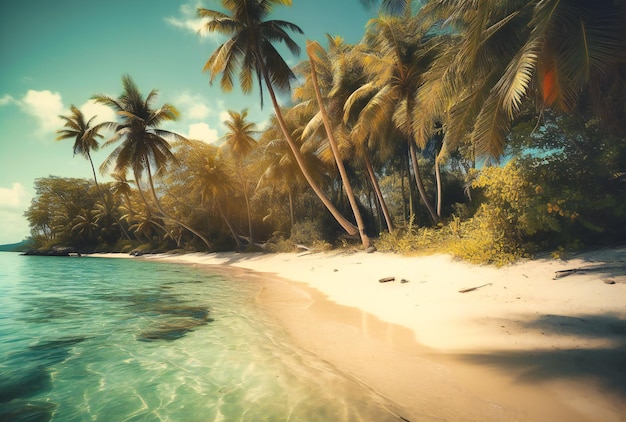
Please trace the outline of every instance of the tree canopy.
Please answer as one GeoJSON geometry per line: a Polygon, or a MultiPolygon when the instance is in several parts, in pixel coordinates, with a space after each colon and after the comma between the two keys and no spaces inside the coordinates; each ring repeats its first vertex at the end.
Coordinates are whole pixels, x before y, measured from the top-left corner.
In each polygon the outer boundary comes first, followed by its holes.
{"type": "Polygon", "coordinates": [[[289,34],[303,32],[296,24],[270,18],[275,7],[292,5],[287,0],[222,0],[220,10],[197,9],[207,31],[225,35],[227,39],[211,53],[202,70],[226,92],[235,88],[236,78],[243,93],[249,93],[255,83],[272,101],[274,115],[261,131],[244,110],[229,110],[223,137],[213,146],[162,129],[162,124],[180,117],[173,104],[156,105],[156,89],[144,96],[130,76],[123,76],[121,96],[96,95],[92,98],[118,112],[116,121],[98,125],[74,106],[58,132],[59,139],[74,139],[73,151],[91,160],[90,151],[98,149],[101,129],[111,129],[114,135],[101,146],[114,148],[100,168],[104,175],[113,169],[112,180],[99,186],[92,161],[93,181],[52,176],[36,180],[36,195],[26,214],[38,246],[70,245],[87,250],[185,249],[190,250],[290,250],[298,244],[320,248],[360,241],[364,249],[372,239],[380,250],[444,250],[472,260],[501,263],[538,250],[567,250],[626,238],[626,110],[623,103],[626,74],[626,7],[622,2],[558,1],[361,1],[381,14],[367,24],[360,44],[346,44],[340,35],[328,34],[327,46],[308,40],[307,57],[291,69],[280,50],[298,55],[300,47],[289,34]],[[289,93],[293,87],[291,103],[280,105],[275,92],[289,93]]]}

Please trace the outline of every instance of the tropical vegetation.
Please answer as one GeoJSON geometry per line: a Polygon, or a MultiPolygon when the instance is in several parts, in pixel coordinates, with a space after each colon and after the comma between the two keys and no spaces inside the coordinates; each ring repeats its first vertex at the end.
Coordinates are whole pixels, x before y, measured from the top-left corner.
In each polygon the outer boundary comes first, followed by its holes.
{"type": "Polygon", "coordinates": [[[221,10],[198,9],[207,31],[223,34],[226,40],[209,56],[203,70],[226,91],[234,89],[236,80],[245,94],[258,82],[261,104],[268,94],[275,112],[265,128],[249,120],[247,110],[229,110],[225,124],[227,131],[214,146],[160,128],[180,115],[172,104],[156,105],[156,89],[144,96],[130,76],[123,76],[120,97],[97,95],[92,98],[116,110],[118,121],[96,125],[73,106],[58,139],[74,139],[74,152],[90,160],[93,180],[49,177],[36,180],[36,196],[26,214],[31,226],[33,243],[44,249],[64,244],[81,250],[264,250],[269,251],[348,246],[405,252],[446,251],[472,261],[502,264],[542,250],[560,255],[569,250],[626,240],[626,86],[626,5],[621,1],[556,0],[508,1],[361,1],[380,12],[364,29],[362,41],[354,46],[330,33],[326,46],[307,40],[305,60],[290,68],[281,51],[297,55],[302,47],[289,35],[303,33],[295,23],[269,19],[274,7],[292,4],[289,0],[223,0],[221,10]],[[99,169],[110,181],[98,181],[90,151],[97,149],[106,129],[113,134],[101,147],[116,146],[99,169]],[[291,93],[291,101],[280,105],[277,93],[291,93]]]}

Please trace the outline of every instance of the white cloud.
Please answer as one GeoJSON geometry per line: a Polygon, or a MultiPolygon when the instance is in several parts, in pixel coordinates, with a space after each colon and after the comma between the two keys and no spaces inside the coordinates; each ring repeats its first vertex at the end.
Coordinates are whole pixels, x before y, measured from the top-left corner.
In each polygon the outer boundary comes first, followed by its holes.
{"type": "Polygon", "coordinates": [[[230,115],[229,115],[228,111],[221,111],[219,114],[219,119],[222,124],[223,124],[223,122],[230,119],[230,115]]]}
{"type": "MultiPolygon", "coordinates": [[[[68,114],[69,110],[64,106],[61,94],[57,92],[52,92],[48,90],[37,91],[31,89],[19,100],[14,99],[13,97],[7,94],[0,98],[0,106],[11,104],[16,104],[25,113],[35,118],[37,122],[35,133],[40,136],[47,135],[55,132],[63,127],[64,122],[58,116],[68,114]]],[[[79,107],[87,119],[96,116],[93,123],[96,124],[108,121],[115,121],[116,115],[114,111],[105,105],[99,104],[92,100],[89,100],[79,107]]]]}
{"type": "Polygon", "coordinates": [[[28,90],[25,96],[19,102],[20,108],[26,113],[36,118],[39,125],[37,129],[40,135],[56,131],[64,124],[58,116],[66,112],[62,102],[61,95],[57,92],[52,92],[48,90],[39,91],[33,90],[28,90]]]}
{"type": "Polygon", "coordinates": [[[0,187],[0,244],[14,243],[23,240],[29,234],[29,227],[27,221],[23,215],[24,212],[30,203],[31,198],[28,192],[24,188],[22,184],[17,182],[12,184],[11,188],[0,187]]]}
{"type": "Polygon", "coordinates": [[[10,95],[6,94],[0,98],[0,106],[2,106],[10,104],[15,104],[19,103],[10,95]]]}
{"type": "Polygon", "coordinates": [[[0,244],[5,244],[16,243],[28,237],[30,231],[28,222],[23,215],[24,210],[4,210],[0,208],[0,244]]]}
{"type": "Polygon", "coordinates": [[[199,140],[210,144],[215,142],[219,139],[218,135],[217,130],[210,128],[209,124],[203,123],[195,123],[189,125],[189,132],[187,138],[195,140],[199,140]]]}
{"type": "Polygon", "coordinates": [[[270,125],[271,121],[270,119],[266,119],[256,124],[257,130],[263,131],[264,130],[270,125]]]}
{"type": "Polygon", "coordinates": [[[198,34],[204,38],[216,39],[219,35],[212,33],[207,33],[204,29],[204,24],[205,20],[198,17],[197,14],[197,9],[203,5],[200,3],[196,2],[194,3],[184,4],[180,6],[180,17],[175,17],[171,16],[164,19],[170,25],[198,34]]]}
{"type": "Polygon", "coordinates": [[[30,200],[30,196],[26,191],[21,183],[16,182],[12,184],[11,188],[0,187],[0,209],[20,209],[25,208],[29,204],[30,200]]]}
{"type": "Polygon", "coordinates": [[[95,116],[95,118],[92,124],[99,124],[99,123],[115,121],[116,119],[116,113],[109,107],[105,105],[98,103],[93,100],[89,100],[79,107],[87,120],[95,116]]]}
{"type": "Polygon", "coordinates": [[[207,106],[204,98],[199,95],[193,95],[187,92],[184,92],[174,99],[174,104],[180,109],[183,118],[191,120],[201,120],[213,114],[213,110],[207,106]]]}

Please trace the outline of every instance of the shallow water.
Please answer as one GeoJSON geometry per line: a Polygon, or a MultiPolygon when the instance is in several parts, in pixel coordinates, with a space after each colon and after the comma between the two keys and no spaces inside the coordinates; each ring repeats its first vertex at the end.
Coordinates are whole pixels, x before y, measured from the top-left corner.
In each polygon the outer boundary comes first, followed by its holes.
{"type": "Polygon", "coordinates": [[[283,329],[256,305],[255,297],[260,287],[254,281],[225,276],[189,266],[127,259],[32,257],[0,252],[0,420],[23,421],[317,421],[373,421],[398,420],[388,411],[383,398],[314,355],[293,345],[283,329]]]}

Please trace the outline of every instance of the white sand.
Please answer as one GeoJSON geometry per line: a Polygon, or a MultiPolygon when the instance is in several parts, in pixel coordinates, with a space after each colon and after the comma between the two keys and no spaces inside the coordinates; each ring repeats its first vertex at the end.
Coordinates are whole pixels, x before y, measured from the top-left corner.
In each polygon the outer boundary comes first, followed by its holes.
{"type": "Polygon", "coordinates": [[[532,260],[499,269],[456,261],[448,256],[404,257],[392,254],[355,252],[280,254],[214,254],[160,255],[155,258],[199,265],[214,265],[241,268],[274,275],[260,299],[284,322],[296,341],[328,360],[398,404],[398,414],[409,420],[456,420],[603,421],[626,421],[626,246],[583,254],[565,261],[549,259],[532,260]],[[582,267],[595,269],[554,279],[556,271],[582,267]],[[384,277],[395,277],[395,281],[379,283],[384,277]],[[483,286],[463,294],[458,290],[483,286]],[[275,277],[298,282],[288,283],[275,277]]]}

